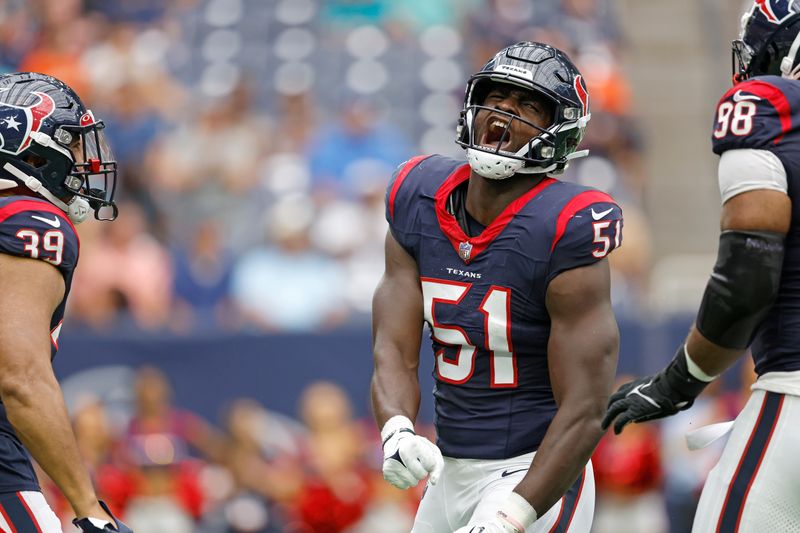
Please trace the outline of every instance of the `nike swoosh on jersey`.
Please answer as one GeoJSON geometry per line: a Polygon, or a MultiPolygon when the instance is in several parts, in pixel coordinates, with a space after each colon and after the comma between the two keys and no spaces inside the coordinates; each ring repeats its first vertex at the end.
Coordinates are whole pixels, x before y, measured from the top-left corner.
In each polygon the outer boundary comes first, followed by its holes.
{"type": "Polygon", "coordinates": [[[743,101],[750,100],[754,101],[761,100],[760,96],[748,94],[746,95],[742,93],[742,90],[738,90],[733,94],[733,99],[735,102],[739,102],[743,101]]]}
{"type": "Polygon", "coordinates": [[[595,212],[595,211],[592,207],[591,212],[592,218],[596,221],[601,219],[610,213],[613,209],[613,207],[599,213],[595,212]]]}
{"type": "Polygon", "coordinates": [[[506,477],[514,474],[520,472],[526,471],[529,469],[527,468],[521,468],[523,469],[518,469],[510,471],[506,470],[505,470],[501,473],[501,477],[506,477]]]}
{"type": "Polygon", "coordinates": [[[32,218],[36,219],[45,223],[55,228],[60,228],[60,221],[59,217],[54,215],[54,217],[52,220],[47,218],[36,215],[31,215],[32,218]]]}

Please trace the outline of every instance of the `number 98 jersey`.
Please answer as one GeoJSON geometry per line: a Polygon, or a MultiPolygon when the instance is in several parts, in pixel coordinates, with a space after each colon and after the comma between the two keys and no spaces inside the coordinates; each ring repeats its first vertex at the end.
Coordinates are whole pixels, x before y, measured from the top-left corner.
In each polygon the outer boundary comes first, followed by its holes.
{"type": "Polygon", "coordinates": [[[0,197],[0,253],[45,261],[50,263],[60,271],[65,280],[65,293],[63,299],[53,314],[51,325],[52,356],[56,354],[64,310],[79,252],[79,240],[73,225],[64,212],[45,200],[26,196],[0,197]]]}
{"type": "Polygon", "coordinates": [[[490,225],[468,237],[447,207],[453,192],[468,182],[471,168],[462,162],[436,155],[416,157],[400,167],[387,188],[387,218],[393,236],[417,262],[423,298],[425,320],[429,326],[435,359],[434,374],[436,384],[434,394],[437,443],[445,456],[480,459],[501,459],[514,457],[537,449],[557,409],[548,374],[547,347],[551,322],[544,302],[549,282],[563,271],[600,261],[621,243],[622,214],[618,205],[606,193],[547,177],[509,205],[490,225]]]}

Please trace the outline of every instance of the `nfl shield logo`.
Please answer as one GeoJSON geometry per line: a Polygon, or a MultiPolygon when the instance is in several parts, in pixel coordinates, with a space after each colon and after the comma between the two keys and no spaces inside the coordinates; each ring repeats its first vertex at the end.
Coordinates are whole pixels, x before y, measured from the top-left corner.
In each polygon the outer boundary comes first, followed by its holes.
{"type": "Polygon", "coordinates": [[[469,261],[471,253],[473,246],[470,242],[460,242],[458,252],[460,257],[465,261],[469,261]]]}

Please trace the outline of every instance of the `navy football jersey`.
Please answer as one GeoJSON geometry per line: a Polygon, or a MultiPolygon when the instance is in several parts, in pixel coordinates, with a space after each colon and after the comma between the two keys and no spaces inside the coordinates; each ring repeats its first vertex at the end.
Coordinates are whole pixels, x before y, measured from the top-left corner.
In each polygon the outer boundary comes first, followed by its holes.
{"type": "MultiPolygon", "coordinates": [[[[79,243],[75,228],[64,212],[48,202],[37,198],[22,196],[0,197],[0,253],[46,261],[59,269],[65,280],[65,296],[54,312],[51,321],[51,357],[55,355],[66,302],[75,266],[78,259],[79,243]]],[[[27,455],[7,418],[4,406],[0,402],[0,493],[28,490],[39,490],[36,477],[27,455]]]]}
{"type": "Polygon", "coordinates": [[[773,371],[800,371],[800,82],[775,76],[759,76],[736,85],[724,94],[717,107],[712,138],[714,152],[719,155],[728,150],[749,148],[769,151],[779,158],[786,172],[789,196],[792,203],[792,221],[785,243],[785,254],[778,296],[772,308],[754,335],[751,348],[758,376],[773,371]]]}
{"type": "Polygon", "coordinates": [[[470,167],[462,162],[436,155],[413,158],[398,169],[387,190],[387,217],[393,236],[417,262],[423,295],[425,319],[429,326],[434,356],[436,441],[445,456],[486,459],[510,458],[537,449],[556,411],[548,370],[547,347],[551,323],[544,301],[549,282],[563,271],[600,261],[621,243],[622,211],[610,196],[599,191],[547,177],[511,204],[488,226],[475,236],[467,236],[447,207],[449,196],[469,179],[470,167]]]}

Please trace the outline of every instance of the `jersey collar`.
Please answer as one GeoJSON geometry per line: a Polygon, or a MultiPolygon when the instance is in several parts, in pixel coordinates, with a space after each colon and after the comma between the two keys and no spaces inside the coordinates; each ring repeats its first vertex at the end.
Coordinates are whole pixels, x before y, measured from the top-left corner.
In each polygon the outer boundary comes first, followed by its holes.
{"type": "Polygon", "coordinates": [[[447,200],[453,191],[470,178],[470,166],[465,164],[454,171],[439,188],[434,196],[436,214],[440,228],[450,242],[456,252],[465,264],[469,264],[485,249],[489,246],[524,206],[544,189],[557,181],[553,178],[545,177],[535,186],[507,206],[479,235],[470,237],[465,234],[453,215],[448,212],[446,208],[447,200]]]}

